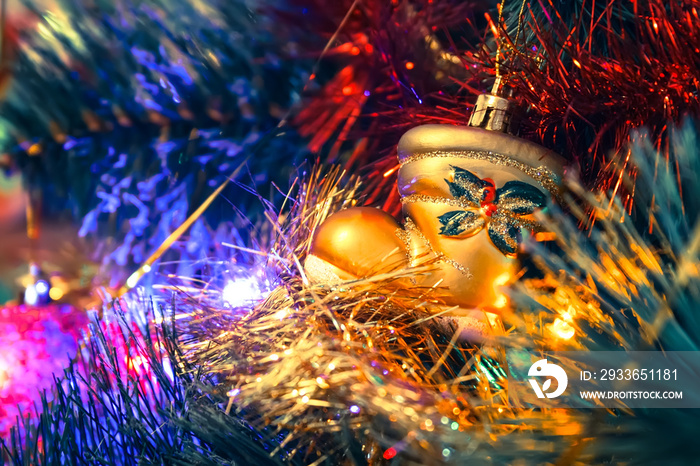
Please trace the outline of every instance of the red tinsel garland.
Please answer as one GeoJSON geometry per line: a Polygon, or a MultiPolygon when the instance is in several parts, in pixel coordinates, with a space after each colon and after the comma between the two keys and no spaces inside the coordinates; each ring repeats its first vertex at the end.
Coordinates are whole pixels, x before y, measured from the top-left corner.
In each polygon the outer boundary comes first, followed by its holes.
{"type": "MultiPolygon", "coordinates": [[[[340,71],[310,93],[311,97],[295,120],[302,133],[311,137],[311,150],[327,149],[333,159],[351,142],[357,143],[346,158],[349,170],[365,166],[367,202],[397,213],[398,205],[393,188],[396,161],[391,149],[403,132],[414,126],[427,123],[466,124],[473,96],[489,88],[495,69],[496,42],[502,43],[501,70],[519,101],[530,109],[524,121],[523,135],[559,152],[580,166],[586,181],[605,189],[619,187],[619,173],[630,174],[624,165],[627,155],[618,153],[625,147],[631,129],[646,126],[658,147],[663,143],[668,122],[678,122],[684,114],[700,115],[699,91],[700,63],[700,2],[693,0],[683,2],[608,0],[604,8],[592,0],[582,1],[573,20],[567,5],[549,0],[525,6],[519,43],[515,45],[515,34],[496,24],[497,12],[483,13],[489,5],[455,3],[450,0],[395,0],[391,2],[315,1],[306,10],[313,23],[332,40],[327,56],[340,63],[340,71]],[[483,16],[486,24],[475,22],[483,16]]],[[[511,23],[514,18],[502,18],[511,23]]]]}

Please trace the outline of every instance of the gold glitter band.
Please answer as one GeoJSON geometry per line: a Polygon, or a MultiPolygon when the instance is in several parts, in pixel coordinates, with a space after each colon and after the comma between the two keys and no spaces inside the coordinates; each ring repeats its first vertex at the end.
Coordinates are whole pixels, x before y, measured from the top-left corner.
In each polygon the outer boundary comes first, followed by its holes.
{"type": "Polygon", "coordinates": [[[445,205],[461,208],[467,210],[478,210],[480,207],[463,198],[450,198],[438,196],[433,196],[418,194],[413,194],[401,198],[401,202],[404,204],[416,203],[417,202],[422,202],[445,205]]]}
{"type": "Polygon", "coordinates": [[[413,262],[410,234],[415,234],[438,259],[450,265],[464,275],[466,278],[470,279],[474,277],[469,270],[461,264],[448,257],[442,252],[436,249],[414,223],[410,217],[407,217],[404,224],[405,229],[401,233],[397,232],[397,234],[405,243],[407,247],[409,261],[413,262]]]}
{"type": "Polygon", "coordinates": [[[415,154],[407,157],[400,162],[401,167],[420,160],[431,158],[461,158],[488,161],[493,164],[506,166],[518,169],[538,182],[544,188],[550,192],[555,198],[559,199],[558,176],[551,170],[544,166],[534,167],[507,156],[488,151],[476,151],[472,150],[458,151],[438,151],[415,154]]]}

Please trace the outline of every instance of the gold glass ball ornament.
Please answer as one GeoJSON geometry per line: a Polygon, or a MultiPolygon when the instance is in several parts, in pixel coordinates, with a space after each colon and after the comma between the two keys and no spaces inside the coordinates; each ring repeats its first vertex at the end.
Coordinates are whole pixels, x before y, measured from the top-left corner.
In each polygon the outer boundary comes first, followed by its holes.
{"type": "Polygon", "coordinates": [[[330,216],[317,230],[312,241],[311,252],[305,263],[305,270],[308,277],[314,282],[335,282],[345,280],[352,280],[372,276],[406,267],[408,263],[405,244],[397,233],[401,230],[401,225],[389,214],[379,209],[367,207],[355,207],[338,212],[330,216]]]}
{"type": "Polygon", "coordinates": [[[496,312],[507,305],[507,299],[498,289],[512,278],[522,235],[539,229],[533,214],[556,199],[565,169],[564,158],[540,146],[511,134],[517,129],[517,113],[511,101],[495,95],[480,96],[468,126],[426,125],[411,129],[401,139],[398,146],[399,163],[398,186],[404,213],[403,232],[393,218],[376,209],[354,208],[335,214],[319,227],[313,242],[307,268],[312,267],[311,279],[317,281],[348,280],[408,265],[419,265],[428,261],[438,264],[434,271],[416,276],[416,283],[422,287],[435,287],[435,297],[451,309],[452,316],[469,316],[474,309],[496,312]]]}

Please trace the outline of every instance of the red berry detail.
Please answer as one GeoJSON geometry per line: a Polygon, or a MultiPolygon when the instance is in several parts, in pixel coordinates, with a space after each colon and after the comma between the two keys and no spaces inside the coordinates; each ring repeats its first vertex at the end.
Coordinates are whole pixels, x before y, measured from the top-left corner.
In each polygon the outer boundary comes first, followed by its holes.
{"type": "Polygon", "coordinates": [[[495,213],[497,212],[498,208],[498,206],[492,203],[485,203],[483,204],[482,205],[482,209],[485,215],[489,217],[490,217],[495,213]]]}
{"type": "Polygon", "coordinates": [[[491,203],[495,200],[496,194],[495,182],[490,178],[484,178],[483,181],[486,185],[483,189],[482,196],[482,205],[485,203],[491,203]]]}
{"type": "Polygon", "coordinates": [[[492,203],[495,199],[496,195],[496,191],[494,187],[487,187],[483,189],[482,200],[482,204],[487,203],[492,203]]]}

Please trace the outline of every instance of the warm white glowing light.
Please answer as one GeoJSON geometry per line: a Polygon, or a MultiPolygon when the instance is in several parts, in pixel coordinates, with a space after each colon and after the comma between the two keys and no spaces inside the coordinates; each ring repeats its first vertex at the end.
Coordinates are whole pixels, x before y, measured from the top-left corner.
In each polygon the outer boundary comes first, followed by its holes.
{"type": "Polygon", "coordinates": [[[127,287],[131,288],[135,287],[139,280],[141,275],[138,271],[134,273],[127,279],[126,283],[127,287]]]}
{"type": "Polygon", "coordinates": [[[239,278],[235,280],[229,280],[222,292],[222,299],[233,307],[240,307],[246,304],[259,299],[263,296],[257,280],[251,276],[247,278],[239,278]]]}
{"type": "Polygon", "coordinates": [[[49,294],[49,290],[50,286],[45,280],[40,280],[26,287],[24,295],[24,302],[29,305],[33,306],[44,303],[46,302],[49,294]]]}
{"type": "Polygon", "coordinates": [[[550,326],[551,331],[556,334],[560,338],[566,340],[570,339],[574,336],[575,332],[574,327],[564,320],[557,318],[550,326]]]}
{"type": "Polygon", "coordinates": [[[494,307],[498,309],[500,309],[505,308],[508,304],[508,298],[504,295],[500,294],[497,298],[494,303],[494,307]]]}
{"type": "Polygon", "coordinates": [[[494,279],[493,283],[495,287],[499,287],[505,285],[510,280],[512,276],[510,272],[505,272],[498,276],[494,279]]]}
{"type": "Polygon", "coordinates": [[[284,309],[277,311],[274,315],[274,317],[280,320],[283,319],[289,315],[289,314],[288,310],[284,309]]]}
{"type": "Polygon", "coordinates": [[[54,301],[57,301],[61,299],[64,295],[64,291],[61,289],[57,287],[53,287],[49,290],[49,294],[50,298],[54,301]]]}
{"type": "Polygon", "coordinates": [[[37,304],[38,300],[38,295],[36,289],[34,285],[30,285],[25,289],[24,298],[24,302],[28,305],[33,306],[37,304]]]}
{"type": "Polygon", "coordinates": [[[38,295],[41,296],[45,296],[49,290],[49,286],[47,282],[42,280],[40,280],[35,284],[35,288],[38,295]]]}

